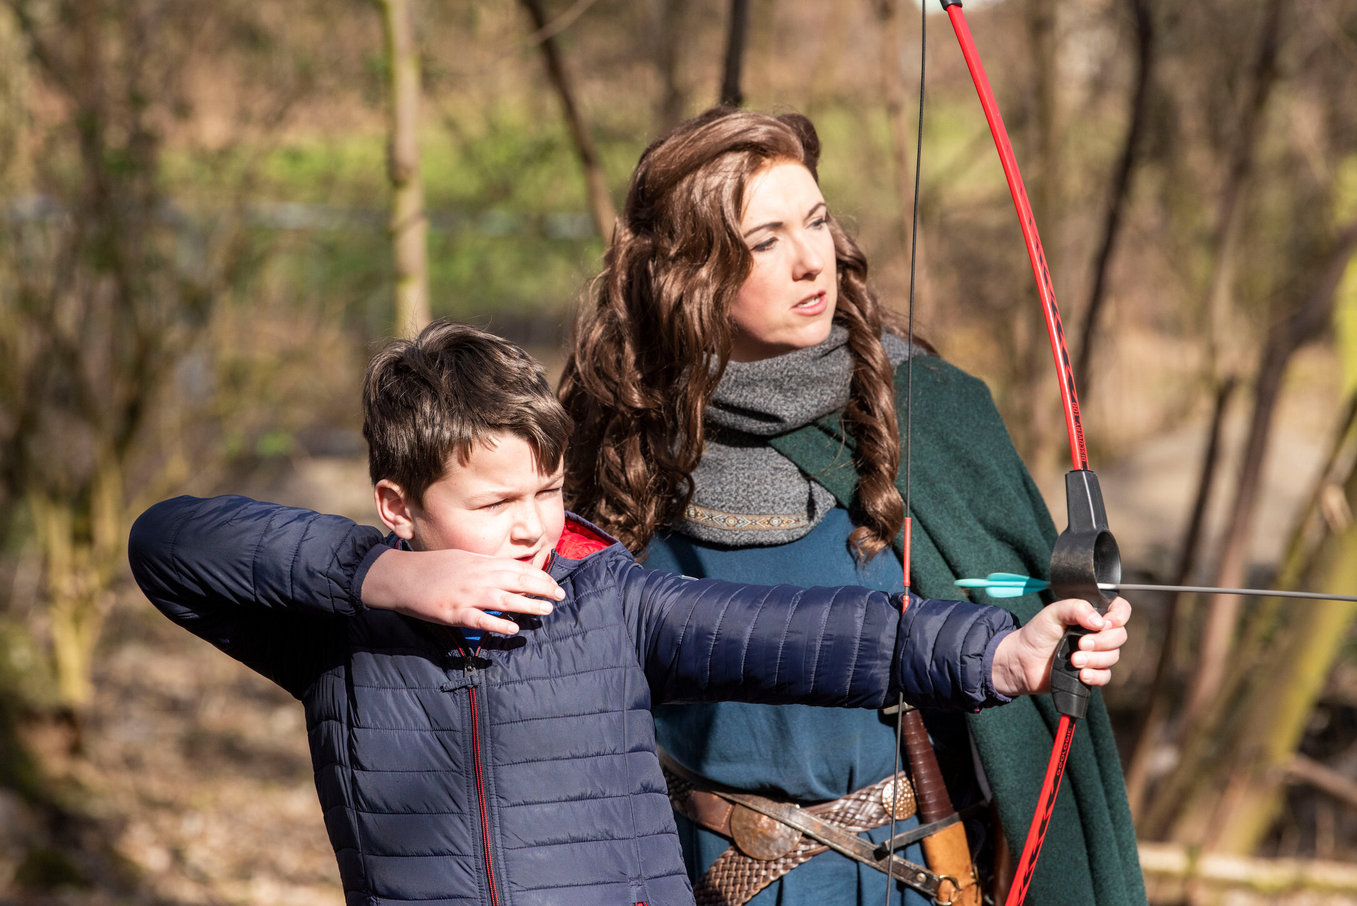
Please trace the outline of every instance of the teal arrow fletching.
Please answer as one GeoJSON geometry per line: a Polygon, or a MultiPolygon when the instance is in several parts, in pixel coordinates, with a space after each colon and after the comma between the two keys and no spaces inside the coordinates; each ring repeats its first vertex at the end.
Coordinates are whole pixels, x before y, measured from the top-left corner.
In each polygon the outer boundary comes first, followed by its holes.
{"type": "Polygon", "coordinates": [[[955,584],[961,587],[982,589],[995,598],[1013,598],[1040,591],[1049,587],[1049,582],[1013,573],[993,572],[983,579],[973,578],[957,580],[955,584]]]}

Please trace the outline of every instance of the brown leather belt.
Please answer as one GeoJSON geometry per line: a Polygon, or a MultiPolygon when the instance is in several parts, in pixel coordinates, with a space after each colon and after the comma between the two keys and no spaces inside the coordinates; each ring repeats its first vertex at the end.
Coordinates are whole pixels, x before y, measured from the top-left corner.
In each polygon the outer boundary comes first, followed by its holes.
{"type": "MultiPolygon", "coordinates": [[[[762,889],[819,853],[832,849],[890,875],[941,904],[950,902],[954,882],[860,837],[859,832],[889,824],[893,807],[897,821],[915,814],[914,792],[907,777],[901,773],[832,801],[804,807],[722,787],[683,769],[664,752],[660,752],[673,809],[698,825],[730,839],[734,845],[723,852],[693,888],[697,906],[741,906],[762,889]]],[[[917,839],[959,819],[954,818],[918,830],[917,839]]]]}

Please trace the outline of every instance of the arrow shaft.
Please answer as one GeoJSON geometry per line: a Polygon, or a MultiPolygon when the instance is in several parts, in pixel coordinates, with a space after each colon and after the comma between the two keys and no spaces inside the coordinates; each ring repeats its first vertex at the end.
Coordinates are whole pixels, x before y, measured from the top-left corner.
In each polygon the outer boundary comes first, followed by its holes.
{"type": "Polygon", "coordinates": [[[1285,597],[1336,601],[1357,602],[1357,596],[1348,596],[1316,592],[1247,588],[1234,588],[1203,586],[1189,586],[1123,583],[1100,583],[1099,587],[1105,590],[1134,591],[1163,591],[1267,597],[1285,597]]]}
{"type": "MultiPolygon", "coordinates": [[[[1280,597],[1347,602],[1357,602],[1357,596],[1301,591],[1257,588],[1239,588],[1191,585],[1172,585],[1137,583],[1098,583],[1099,588],[1106,591],[1158,591],[1266,597],[1280,597]]],[[[1013,597],[1046,589],[1050,584],[1046,581],[1009,573],[993,573],[985,579],[962,579],[954,583],[961,587],[987,589],[995,597],[1013,597]]]]}

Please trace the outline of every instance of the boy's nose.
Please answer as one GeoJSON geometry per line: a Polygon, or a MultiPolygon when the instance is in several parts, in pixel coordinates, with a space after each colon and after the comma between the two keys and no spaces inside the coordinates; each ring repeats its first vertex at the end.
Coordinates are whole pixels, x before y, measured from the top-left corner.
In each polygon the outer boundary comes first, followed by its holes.
{"type": "Polygon", "coordinates": [[[528,542],[535,541],[542,533],[543,521],[536,505],[530,503],[518,509],[517,517],[514,521],[512,531],[513,539],[528,542]]]}

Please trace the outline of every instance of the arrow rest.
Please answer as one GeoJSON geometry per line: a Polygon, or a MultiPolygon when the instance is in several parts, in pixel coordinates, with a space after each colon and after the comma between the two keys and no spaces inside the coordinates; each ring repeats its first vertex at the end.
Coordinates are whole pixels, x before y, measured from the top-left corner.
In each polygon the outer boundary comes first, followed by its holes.
{"type": "MultiPolygon", "coordinates": [[[[1092,604],[1100,614],[1105,613],[1116,593],[1105,590],[1105,586],[1117,586],[1121,577],[1121,563],[1118,545],[1108,527],[1104,505],[1097,477],[1091,470],[1072,470],[1065,475],[1068,525],[1055,542],[1050,566],[1051,588],[1057,598],[1080,598],[1092,604]]],[[[1057,651],[1052,673],[1052,696],[1058,712],[1080,719],[1086,713],[1090,690],[1078,678],[1078,671],[1069,660],[1078,647],[1079,639],[1088,632],[1080,627],[1067,630],[1057,651]]]]}

